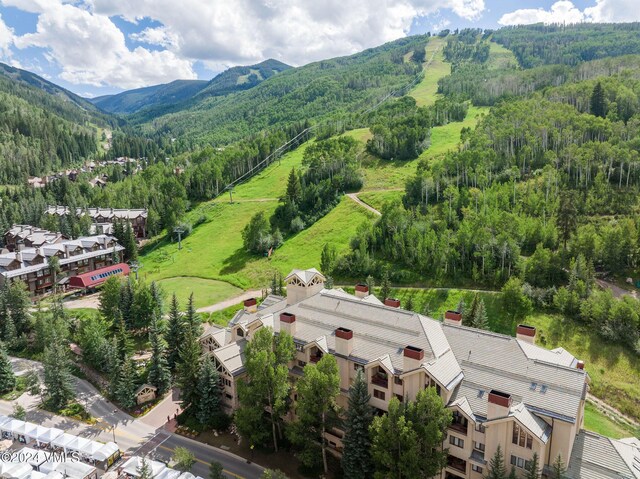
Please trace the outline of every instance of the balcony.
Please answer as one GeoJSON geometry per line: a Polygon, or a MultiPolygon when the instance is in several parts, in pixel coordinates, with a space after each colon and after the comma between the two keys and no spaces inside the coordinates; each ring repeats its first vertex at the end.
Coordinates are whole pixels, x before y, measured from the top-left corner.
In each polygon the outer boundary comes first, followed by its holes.
{"type": "Polygon", "coordinates": [[[380,375],[373,375],[371,378],[371,383],[377,386],[382,387],[386,389],[388,389],[388,378],[380,375]]]}
{"type": "Polygon", "coordinates": [[[464,474],[466,474],[466,461],[451,455],[448,455],[447,460],[447,467],[449,467],[464,474]]]}
{"type": "Polygon", "coordinates": [[[449,428],[461,434],[466,435],[468,430],[467,424],[465,424],[457,422],[452,422],[449,428]]]}

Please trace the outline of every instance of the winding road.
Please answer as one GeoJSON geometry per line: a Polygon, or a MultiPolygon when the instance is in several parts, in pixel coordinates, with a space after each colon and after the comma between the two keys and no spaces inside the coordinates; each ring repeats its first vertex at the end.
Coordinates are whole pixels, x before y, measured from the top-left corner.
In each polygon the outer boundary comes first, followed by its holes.
{"type": "MultiPolygon", "coordinates": [[[[21,404],[27,411],[27,420],[49,427],[57,427],[73,434],[106,442],[114,440],[128,456],[138,451],[144,452],[156,459],[168,462],[176,447],[186,447],[196,456],[196,462],[191,471],[195,475],[205,478],[209,476],[209,464],[214,461],[221,462],[227,477],[237,479],[258,479],[263,472],[263,468],[240,457],[222,450],[167,431],[162,425],[158,427],[146,423],[141,419],[135,419],[119,409],[112,403],[102,396],[96,388],[86,380],[75,378],[76,396],[78,401],[95,417],[101,420],[93,426],[52,414],[37,408],[41,399],[25,394],[13,402],[0,400],[0,414],[10,415],[15,403],[21,404]]],[[[32,369],[41,371],[42,365],[38,362],[20,358],[10,358],[15,374],[20,375],[32,369]]]]}

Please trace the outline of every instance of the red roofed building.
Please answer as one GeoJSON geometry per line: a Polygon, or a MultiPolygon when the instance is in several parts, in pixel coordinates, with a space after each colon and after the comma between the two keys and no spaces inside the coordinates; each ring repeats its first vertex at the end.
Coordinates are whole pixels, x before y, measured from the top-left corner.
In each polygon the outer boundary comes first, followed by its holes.
{"type": "Polygon", "coordinates": [[[74,288],[83,289],[97,287],[107,280],[110,276],[119,275],[127,276],[129,274],[130,270],[129,266],[125,263],[119,263],[113,265],[98,269],[91,272],[85,273],[69,278],[69,287],[74,288]]]}

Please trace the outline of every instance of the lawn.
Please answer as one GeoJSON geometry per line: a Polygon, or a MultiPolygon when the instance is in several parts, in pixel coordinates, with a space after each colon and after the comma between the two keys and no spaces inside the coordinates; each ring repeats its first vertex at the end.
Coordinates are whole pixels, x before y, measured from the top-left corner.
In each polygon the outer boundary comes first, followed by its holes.
{"type": "Polygon", "coordinates": [[[585,410],[584,425],[585,429],[595,432],[601,435],[618,439],[633,436],[635,434],[637,437],[640,431],[632,431],[625,427],[615,422],[600,411],[591,403],[586,403],[585,410]]]}
{"type": "Polygon", "coordinates": [[[435,37],[431,37],[426,47],[426,60],[423,80],[411,90],[408,94],[416,99],[418,106],[427,106],[433,104],[437,98],[438,80],[443,77],[451,74],[451,65],[444,62],[443,54],[442,50],[445,46],[446,40],[435,37]],[[427,65],[431,59],[433,55],[433,60],[427,65]]]}
{"type": "Polygon", "coordinates": [[[358,198],[365,203],[380,211],[385,203],[391,201],[401,201],[404,194],[404,190],[394,190],[390,191],[366,191],[362,193],[358,194],[358,198]]]}
{"type": "Polygon", "coordinates": [[[455,122],[442,126],[438,126],[431,129],[431,146],[423,152],[418,159],[410,161],[393,161],[383,160],[366,154],[362,163],[363,168],[364,182],[363,190],[380,190],[403,189],[408,178],[415,174],[418,163],[422,160],[428,160],[442,155],[456,148],[460,140],[460,133],[463,128],[468,127],[473,128],[482,116],[488,112],[490,108],[470,106],[465,120],[461,122],[455,122]]]}
{"type": "Polygon", "coordinates": [[[194,277],[176,277],[160,280],[158,283],[166,294],[168,299],[171,295],[175,294],[182,308],[186,306],[191,293],[193,293],[195,307],[199,308],[217,303],[228,298],[240,295],[244,291],[226,282],[194,277]]]}
{"type": "Polygon", "coordinates": [[[512,51],[507,49],[501,45],[491,41],[489,44],[490,48],[489,55],[486,65],[488,69],[504,69],[517,67],[518,63],[512,51]]]}

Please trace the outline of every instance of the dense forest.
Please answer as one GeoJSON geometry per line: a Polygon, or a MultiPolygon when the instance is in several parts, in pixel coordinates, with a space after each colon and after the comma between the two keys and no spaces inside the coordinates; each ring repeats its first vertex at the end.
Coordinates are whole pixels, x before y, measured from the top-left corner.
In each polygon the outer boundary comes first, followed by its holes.
{"type": "Polygon", "coordinates": [[[640,50],[640,23],[605,24],[583,23],[572,25],[552,24],[548,25],[540,24],[503,28],[493,33],[493,39],[513,52],[521,66],[525,68],[548,64],[576,65],[580,63],[606,57],[613,57],[630,54],[637,54],[640,50]]]}
{"type": "Polygon", "coordinates": [[[423,50],[428,36],[411,36],[351,56],[325,60],[294,69],[283,71],[248,91],[220,97],[208,97],[182,110],[169,113],[149,108],[130,117],[131,125],[138,125],[143,132],[156,135],[168,135],[192,139],[198,144],[212,144],[218,146],[236,141],[259,131],[285,127],[308,121],[318,122],[329,119],[335,120],[370,107],[391,92],[405,87],[415,81],[422,71],[420,62],[406,60],[406,53],[423,50]]]}

